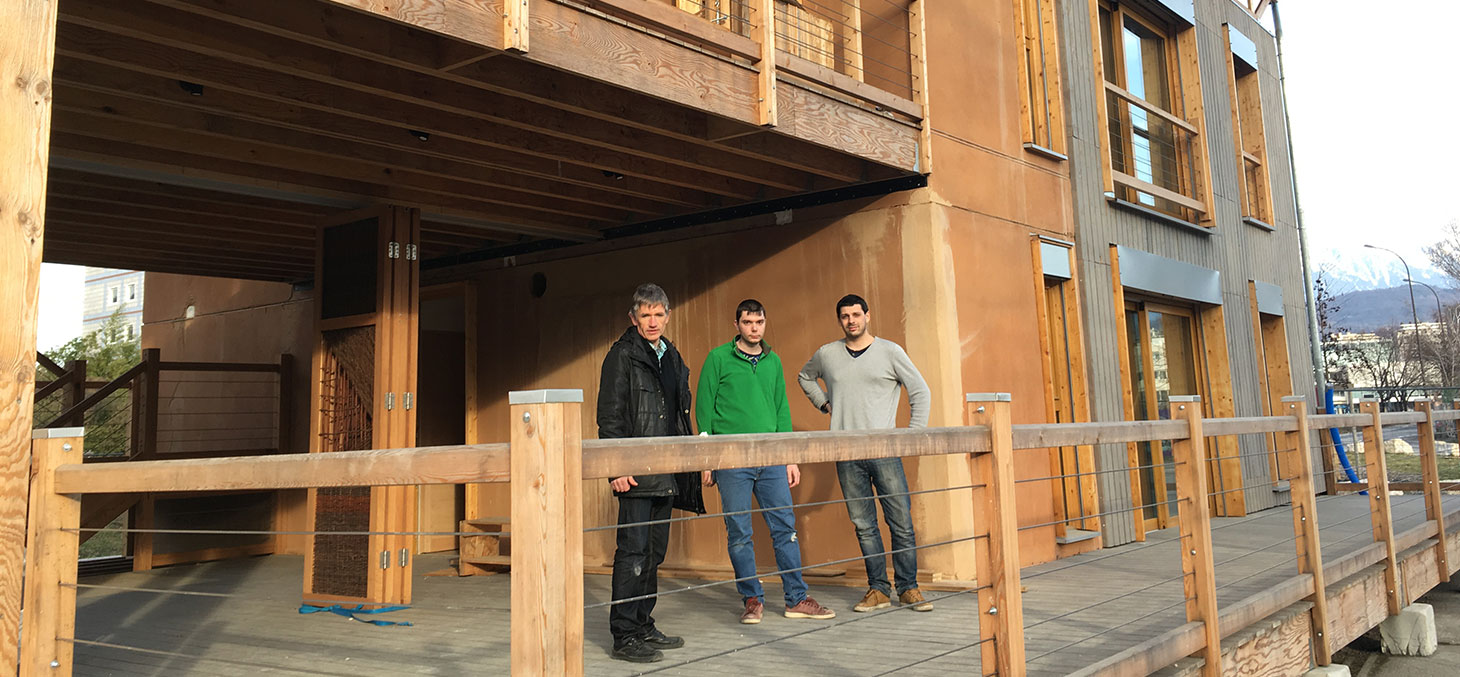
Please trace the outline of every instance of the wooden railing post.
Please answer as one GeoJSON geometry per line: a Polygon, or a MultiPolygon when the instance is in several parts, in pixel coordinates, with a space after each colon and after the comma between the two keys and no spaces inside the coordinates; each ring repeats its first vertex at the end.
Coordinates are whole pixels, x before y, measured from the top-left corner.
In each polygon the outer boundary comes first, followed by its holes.
{"type": "Polygon", "coordinates": [[[1326,587],[1316,505],[1311,441],[1306,398],[1301,395],[1281,398],[1285,413],[1294,416],[1297,422],[1296,431],[1286,434],[1284,448],[1288,450],[1290,461],[1284,465],[1294,473],[1289,480],[1299,572],[1312,575],[1314,593],[1309,599],[1313,605],[1311,619],[1313,628],[1315,661],[1318,666],[1330,665],[1332,658],[1332,648],[1327,634],[1328,624],[1326,587]]]}
{"type": "Polygon", "coordinates": [[[757,15],[752,25],[751,38],[759,44],[759,54],[757,88],[757,121],[760,126],[776,126],[778,122],[776,59],[776,35],[775,0],[752,0],[757,15]]]}
{"type": "MultiPolygon", "coordinates": [[[[65,366],[66,378],[70,381],[64,390],[62,411],[71,408],[86,398],[87,360],[68,360],[65,366]]],[[[61,422],[61,424],[79,427],[84,425],[85,412],[78,412],[68,421],[61,422]]]]}
{"type": "Polygon", "coordinates": [[[583,600],[583,559],[581,390],[541,390],[510,393],[511,536],[511,674],[581,677],[583,670],[584,605],[583,600]]]}
{"type": "Polygon", "coordinates": [[[1425,414],[1426,420],[1418,424],[1417,429],[1424,486],[1426,519],[1436,522],[1437,530],[1436,559],[1440,581],[1449,580],[1451,570],[1448,561],[1447,535],[1442,504],[1442,489],[1438,470],[1434,412],[1432,402],[1422,401],[1415,404],[1416,411],[1425,414]]]}
{"type": "Polygon", "coordinates": [[[1365,456],[1368,477],[1367,484],[1374,541],[1383,543],[1385,547],[1385,569],[1384,574],[1387,591],[1388,612],[1390,616],[1398,615],[1403,605],[1402,580],[1398,573],[1398,563],[1394,540],[1392,513],[1387,474],[1387,461],[1384,451],[1381,413],[1377,402],[1366,401],[1359,404],[1360,412],[1371,416],[1371,422],[1363,431],[1365,456]]]}
{"type": "Polygon", "coordinates": [[[530,5],[528,0],[503,0],[503,44],[505,50],[519,52],[529,52],[530,5]]]}
{"type": "Polygon", "coordinates": [[[932,132],[928,86],[926,23],[925,10],[927,4],[926,0],[912,0],[908,8],[910,60],[910,76],[909,81],[914,102],[921,106],[921,114],[918,155],[918,171],[924,175],[932,172],[932,132]]]}
{"type": "Polygon", "coordinates": [[[277,433],[276,452],[281,453],[288,453],[292,450],[293,378],[294,361],[292,355],[287,353],[282,353],[279,358],[277,416],[277,433]]]}
{"type": "Polygon", "coordinates": [[[1011,395],[1007,393],[973,393],[966,396],[965,422],[969,425],[988,426],[990,438],[990,453],[973,455],[974,488],[973,497],[975,530],[982,526],[987,536],[985,543],[976,546],[979,622],[982,670],[987,675],[995,665],[999,675],[1020,676],[1025,674],[1024,626],[1018,550],[1018,520],[1015,492],[1011,405],[1011,395]]]}
{"type": "Polygon", "coordinates": [[[75,427],[40,429],[33,431],[25,577],[22,603],[23,623],[21,637],[19,674],[23,677],[35,675],[64,676],[71,674],[76,605],[76,584],[80,518],[80,496],[56,494],[55,469],[61,465],[82,463],[84,430],[75,427]]]}
{"type": "Polygon", "coordinates": [[[139,382],[145,384],[141,401],[143,408],[139,421],[142,427],[141,436],[141,446],[134,451],[137,460],[149,460],[155,458],[157,453],[160,397],[160,349],[150,348],[142,350],[143,370],[139,382]]]}
{"type": "Polygon", "coordinates": [[[1198,621],[1204,623],[1203,675],[1210,677],[1221,675],[1221,634],[1218,625],[1218,614],[1205,456],[1205,438],[1203,433],[1201,400],[1199,396],[1171,396],[1172,418],[1184,418],[1188,424],[1188,437],[1172,442],[1177,484],[1181,553],[1188,622],[1198,621]]]}

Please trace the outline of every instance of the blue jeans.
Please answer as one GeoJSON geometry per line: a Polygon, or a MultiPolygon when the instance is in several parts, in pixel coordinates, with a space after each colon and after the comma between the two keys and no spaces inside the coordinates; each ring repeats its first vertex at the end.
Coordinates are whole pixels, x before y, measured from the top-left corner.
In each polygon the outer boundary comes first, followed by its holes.
{"type": "MultiPolygon", "coordinates": [[[[789,608],[805,600],[807,589],[800,571],[788,571],[802,566],[786,470],[784,466],[763,467],[714,471],[714,479],[720,490],[722,510],[727,513],[752,509],[752,495],[765,511],[761,513],[769,529],[778,569],[786,573],[781,574],[785,603],[789,608]]],[[[743,600],[764,599],[763,588],[756,575],[755,553],[752,538],[752,514],[743,513],[724,516],[728,539],[728,554],[738,581],[736,587],[743,600]]]]}
{"type": "Polygon", "coordinates": [[[850,518],[854,525],[864,559],[869,586],[891,596],[892,590],[887,578],[885,552],[879,528],[876,508],[873,503],[874,488],[890,533],[893,551],[893,562],[897,595],[916,587],[917,558],[915,549],[915,539],[907,482],[901,458],[837,462],[838,476],[850,518]]]}

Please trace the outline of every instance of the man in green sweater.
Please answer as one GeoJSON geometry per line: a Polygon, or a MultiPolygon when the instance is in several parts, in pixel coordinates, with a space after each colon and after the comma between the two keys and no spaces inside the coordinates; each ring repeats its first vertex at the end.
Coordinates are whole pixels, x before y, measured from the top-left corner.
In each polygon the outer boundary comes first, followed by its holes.
{"type": "MultiPolygon", "coordinates": [[[[800,572],[801,561],[790,492],[800,481],[799,467],[795,465],[705,471],[701,480],[707,486],[718,484],[728,539],[728,551],[744,606],[739,622],[752,625],[761,622],[764,607],[763,590],[756,571],[751,519],[752,495],[758,503],[770,532],[784,591],[786,618],[831,619],[836,613],[807,596],[807,587],[800,572]]],[[[736,338],[710,352],[699,375],[696,416],[701,434],[722,434],[788,432],[792,430],[782,363],[763,340],[766,323],[765,309],[759,302],[749,298],[738,305],[735,315],[736,338]]]]}

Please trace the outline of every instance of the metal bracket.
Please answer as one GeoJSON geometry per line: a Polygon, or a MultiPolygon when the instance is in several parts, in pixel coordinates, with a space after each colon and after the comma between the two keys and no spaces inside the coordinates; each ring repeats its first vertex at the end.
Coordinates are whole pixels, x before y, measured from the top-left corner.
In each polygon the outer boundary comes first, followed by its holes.
{"type": "Polygon", "coordinates": [[[390,568],[390,559],[388,550],[382,550],[380,553],[380,568],[384,570],[390,568]]]}
{"type": "Polygon", "coordinates": [[[406,244],[406,259],[410,261],[415,261],[418,257],[418,249],[416,244],[406,244]]]}
{"type": "Polygon", "coordinates": [[[403,396],[403,405],[405,410],[411,410],[413,406],[413,392],[405,392],[403,396]]]}
{"type": "Polygon", "coordinates": [[[392,241],[388,245],[387,252],[388,258],[395,259],[400,258],[400,243],[392,241]]]}
{"type": "Polygon", "coordinates": [[[401,548],[399,552],[400,560],[400,567],[405,568],[409,566],[409,548],[401,548]]]}
{"type": "Polygon", "coordinates": [[[393,392],[386,392],[385,395],[385,409],[388,411],[393,410],[394,406],[395,397],[393,392]]]}

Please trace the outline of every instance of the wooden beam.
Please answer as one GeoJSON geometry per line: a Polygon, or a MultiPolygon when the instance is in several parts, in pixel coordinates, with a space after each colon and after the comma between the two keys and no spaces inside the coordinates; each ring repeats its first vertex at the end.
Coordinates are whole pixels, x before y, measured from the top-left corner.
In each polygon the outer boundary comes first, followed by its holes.
{"type": "MultiPolygon", "coordinates": [[[[1331,664],[1333,647],[1327,632],[1328,616],[1325,569],[1323,563],[1312,459],[1312,443],[1309,432],[1307,397],[1282,397],[1280,411],[1293,415],[1297,421],[1297,430],[1284,436],[1284,447],[1292,450],[1289,454],[1290,489],[1298,566],[1298,572],[1312,575],[1313,595],[1309,598],[1313,605],[1311,613],[1314,654],[1314,660],[1318,666],[1331,664]]],[[[1274,476],[1274,482],[1282,479],[1274,476]]]]}
{"type": "Polygon", "coordinates": [[[1112,179],[1115,183],[1171,202],[1199,213],[1205,213],[1206,207],[1204,203],[1177,192],[1162,187],[1123,172],[1112,169],[1111,173],[1112,179]]]}
{"type": "MultiPolygon", "coordinates": [[[[1213,418],[1225,419],[1235,417],[1235,401],[1223,305],[1201,307],[1198,314],[1208,390],[1210,395],[1209,412],[1213,418]]],[[[1215,466],[1215,488],[1223,493],[1214,497],[1220,514],[1227,517],[1247,515],[1241,457],[1241,449],[1236,435],[1218,436],[1209,428],[1207,435],[1215,437],[1214,448],[1220,459],[1214,462],[1208,462],[1209,467],[1215,466]]]]}
{"type": "Polygon", "coordinates": [[[1201,673],[1206,677],[1218,677],[1222,674],[1221,641],[1210,516],[1207,506],[1208,502],[1200,396],[1172,396],[1171,401],[1173,419],[1183,419],[1189,427],[1189,439],[1172,441],[1179,500],[1180,544],[1183,569],[1187,621],[1203,623],[1203,642],[1201,652],[1204,663],[1201,673]]]}
{"type": "Polygon", "coordinates": [[[932,148],[933,128],[930,114],[929,75],[927,64],[928,50],[926,12],[927,0],[912,0],[908,7],[908,21],[912,34],[909,41],[909,51],[911,83],[914,101],[920,109],[917,160],[917,170],[923,174],[929,174],[932,170],[932,148]]]}
{"type": "Polygon", "coordinates": [[[775,126],[779,123],[776,66],[775,4],[773,0],[753,0],[757,18],[751,29],[751,38],[758,46],[755,119],[760,126],[775,126]]]}
{"type": "Polygon", "coordinates": [[[503,48],[508,51],[518,53],[524,53],[529,51],[530,41],[530,23],[529,0],[503,0],[503,48]]]}
{"type": "Polygon", "coordinates": [[[511,506],[511,601],[513,608],[535,610],[518,616],[511,626],[511,669],[514,674],[582,677],[584,625],[583,602],[583,522],[581,430],[582,390],[516,392],[509,395],[512,479],[511,506]]]}
{"type": "Polygon", "coordinates": [[[55,488],[55,469],[63,464],[81,463],[83,456],[83,431],[79,428],[35,430],[29,496],[30,519],[26,532],[28,547],[25,562],[24,613],[24,632],[20,637],[19,675],[27,677],[73,674],[73,643],[69,640],[75,636],[77,559],[78,555],[81,501],[79,496],[64,495],[55,488]]]}
{"type": "MultiPolygon", "coordinates": [[[[1108,249],[1108,261],[1112,290],[1114,326],[1117,343],[1117,359],[1124,420],[1131,421],[1135,419],[1134,396],[1132,389],[1132,369],[1137,367],[1131,364],[1129,333],[1127,327],[1124,288],[1120,275],[1118,245],[1111,243],[1108,249]]],[[[1135,540],[1142,543],[1145,539],[1144,501],[1140,478],[1140,463],[1138,445],[1131,439],[1127,443],[1127,465],[1129,472],[1130,502],[1135,540]]],[[[1100,61],[1099,26],[1096,16],[1092,16],[1092,24],[1095,35],[1097,65],[1100,61]]],[[[1109,149],[1104,152],[1102,163],[1108,184],[1110,174],[1109,149]]],[[[1105,115],[1098,116],[1102,121],[1101,144],[1108,143],[1108,131],[1103,123],[1105,115]]],[[[1104,111],[1103,98],[1103,89],[1097,89],[1097,99],[1101,101],[1100,110],[1104,111]]],[[[1096,14],[1097,0],[1091,0],[1092,15],[1096,14]]]]}
{"type": "Polygon", "coordinates": [[[38,291],[45,220],[46,169],[48,165],[54,42],[58,3],[45,0],[13,0],[0,3],[0,28],[7,36],[0,48],[0,158],[0,268],[5,271],[0,287],[0,324],[7,328],[0,338],[0,367],[7,376],[0,380],[0,399],[9,413],[0,425],[0,674],[14,674],[18,662],[15,646],[19,643],[23,555],[27,522],[27,495],[31,458],[38,291]]]}
{"type": "Polygon", "coordinates": [[[1368,401],[1360,404],[1360,413],[1370,417],[1370,423],[1364,430],[1365,457],[1368,474],[1370,512],[1374,542],[1383,543],[1385,550],[1385,569],[1386,599],[1390,616],[1398,615],[1403,605],[1402,579],[1399,575],[1387,474],[1387,464],[1383,443],[1382,418],[1376,402],[1368,401]]]}

